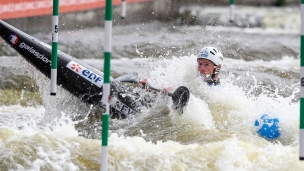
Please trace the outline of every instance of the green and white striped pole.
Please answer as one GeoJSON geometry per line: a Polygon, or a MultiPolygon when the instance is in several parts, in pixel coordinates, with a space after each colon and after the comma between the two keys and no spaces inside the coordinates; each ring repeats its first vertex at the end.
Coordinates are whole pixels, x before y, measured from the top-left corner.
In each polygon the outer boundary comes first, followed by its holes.
{"type": "Polygon", "coordinates": [[[104,82],[103,89],[102,104],[105,109],[104,113],[102,113],[102,139],[101,160],[101,165],[100,169],[101,171],[105,171],[107,170],[108,150],[108,139],[109,119],[110,107],[109,103],[110,93],[110,68],[111,60],[112,38],[112,0],[106,0],[105,17],[105,35],[104,56],[104,82]]]}
{"type": "Polygon", "coordinates": [[[121,7],[122,9],[121,14],[121,18],[124,19],[125,19],[126,15],[126,0],[122,0],[121,4],[122,2],[121,7]]]}
{"type": "Polygon", "coordinates": [[[53,0],[53,7],[52,26],[52,50],[51,69],[51,90],[50,94],[53,96],[57,95],[56,94],[57,74],[57,70],[58,56],[58,23],[59,5],[59,0],[53,0]]]}
{"type": "Polygon", "coordinates": [[[304,160],[304,0],[301,0],[301,30],[300,49],[300,60],[301,66],[300,73],[301,81],[300,79],[301,84],[300,95],[300,131],[299,144],[300,148],[299,157],[300,160],[304,160]]]}
{"type": "Polygon", "coordinates": [[[229,21],[232,22],[234,21],[234,0],[230,0],[230,17],[229,21]]]}

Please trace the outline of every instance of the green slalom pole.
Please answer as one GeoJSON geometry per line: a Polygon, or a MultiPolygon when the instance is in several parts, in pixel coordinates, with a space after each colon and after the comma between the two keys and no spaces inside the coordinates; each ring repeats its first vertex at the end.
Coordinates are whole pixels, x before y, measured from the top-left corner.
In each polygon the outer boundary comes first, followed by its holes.
{"type": "Polygon", "coordinates": [[[300,49],[300,61],[301,66],[300,73],[301,81],[300,79],[301,84],[300,95],[300,131],[299,144],[300,148],[299,157],[300,160],[304,160],[304,57],[303,59],[304,55],[304,0],[301,0],[301,30],[300,49]]]}
{"type": "Polygon", "coordinates": [[[122,0],[121,3],[122,3],[121,6],[122,9],[121,14],[121,18],[124,19],[125,19],[126,15],[126,0],[122,0]]]}
{"type": "Polygon", "coordinates": [[[112,38],[112,0],[106,0],[105,15],[105,35],[104,56],[104,82],[103,89],[102,104],[105,109],[104,113],[102,113],[102,139],[101,160],[101,165],[100,169],[101,171],[105,171],[107,170],[108,150],[108,139],[109,119],[110,107],[109,103],[110,93],[110,68],[111,60],[112,38]]]}
{"type": "Polygon", "coordinates": [[[52,26],[52,50],[51,69],[51,90],[50,94],[53,96],[57,95],[56,94],[57,74],[57,70],[58,56],[58,23],[59,5],[59,0],[53,0],[53,7],[52,26]]]}
{"type": "Polygon", "coordinates": [[[230,17],[229,21],[232,22],[234,22],[234,0],[230,0],[230,17]]]}

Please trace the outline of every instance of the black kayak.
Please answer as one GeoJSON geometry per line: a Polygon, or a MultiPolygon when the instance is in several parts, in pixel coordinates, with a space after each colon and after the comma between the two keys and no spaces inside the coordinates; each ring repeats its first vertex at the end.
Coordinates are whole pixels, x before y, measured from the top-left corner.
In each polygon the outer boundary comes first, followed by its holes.
{"type": "MultiPolygon", "coordinates": [[[[100,71],[58,50],[57,79],[57,84],[85,102],[91,104],[101,106],[102,91],[103,83],[103,72],[100,71]]],[[[49,78],[51,77],[51,65],[52,47],[23,32],[1,20],[0,21],[0,36],[13,48],[26,60],[42,73],[49,78]]],[[[118,80],[111,78],[111,90],[110,94],[112,97],[110,104],[111,108],[110,113],[112,118],[123,118],[140,113],[140,108],[146,103],[142,100],[148,98],[141,98],[139,94],[128,95],[132,91],[118,80]]],[[[178,88],[171,96],[173,101],[174,107],[172,107],[182,112],[183,107],[186,106],[190,96],[189,90],[185,87],[178,88]]]]}

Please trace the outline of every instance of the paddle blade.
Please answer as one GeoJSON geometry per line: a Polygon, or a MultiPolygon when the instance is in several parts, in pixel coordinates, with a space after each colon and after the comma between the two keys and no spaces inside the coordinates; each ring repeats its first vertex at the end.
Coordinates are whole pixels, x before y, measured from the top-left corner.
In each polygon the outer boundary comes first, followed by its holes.
{"type": "Polygon", "coordinates": [[[190,93],[187,87],[183,86],[178,87],[175,91],[174,91],[172,95],[172,99],[173,103],[172,108],[175,110],[180,114],[184,113],[183,112],[183,109],[188,103],[190,97],[190,93]]]}

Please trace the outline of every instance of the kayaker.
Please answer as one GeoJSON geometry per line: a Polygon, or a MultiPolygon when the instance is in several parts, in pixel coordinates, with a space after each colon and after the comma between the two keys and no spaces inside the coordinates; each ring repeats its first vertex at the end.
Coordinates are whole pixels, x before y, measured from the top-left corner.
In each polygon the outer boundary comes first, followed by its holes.
{"type": "MultiPolygon", "coordinates": [[[[217,48],[208,46],[210,47],[206,47],[202,48],[196,56],[197,63],[197,67],[198,75],[201,76],[206,83],[211,86],[218,85],[220,84],[220,80],[219,76],[223,63],[223,56],[222,54],[217,48]]],[[[139,81],[139,86],[145,88],[149,87],[150,86],[146,86],[148,82],[148,80],[147,79],[143,79],[139,81]]],[[[167,87],[169,88],[165,88],[160,92],[164,93],[173,91],[173,87],[167,87]]]]}

